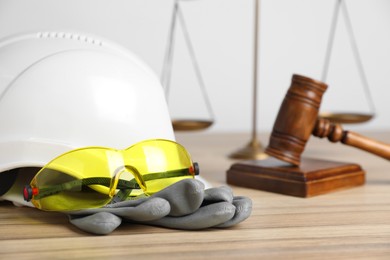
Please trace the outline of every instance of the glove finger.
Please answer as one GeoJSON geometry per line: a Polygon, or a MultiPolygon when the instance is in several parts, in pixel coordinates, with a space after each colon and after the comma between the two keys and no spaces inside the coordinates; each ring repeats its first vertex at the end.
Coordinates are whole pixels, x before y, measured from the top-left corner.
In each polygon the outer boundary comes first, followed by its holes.
{"type": "Polygon", "coordinates": [[[101,208],[95,208],[79,210],[75,211],[71,211],[67,212],[68,214],[75,215],[88,215],[100,212],[108,212],[110,211],[105,209],[108,209],[124,207],[134,207],[138,206],[143,203],[150,199],[149,197],[146,198],[142,198],[134,200],[129,200],[120,202],[112,203],[114,204],[109,204],[101,208]]]}
{"type": "Polygon", "coordinates": [[[81,230],[91,233],[101,235],[105,235],[110,233],[116,229],[122,222],[121,218],[113,214],[106,212],[100,212],[95,214],[82,217],[77,216],[69,215],[69,220],[71,224],[72,224],[81,230]]]}
{"type": "Polygon", "coordinates": [[[190,179],[185,179],[170,186],[148,198],[144,198],[120,202],[108,205],[104,208],[88,209],[77,211],[69,212],[69,214],[76,215],[85,215],[94,214],[100,212],[110,212],[129,219],[138,221],[139,220],[144,220],[146,221],[160,218],[166,215],[166,211],[169,207],[170,210],[169,215],[176,216],[180,216],[190,214],[196,211],[202,203],[204,196],[204,184],[198,180],[190,179]],[[161,204],[148,201],[156,199],[161,202],[161,204]],[[146,209],[146,212],[141,211],[146,209]],[[155,206],[150,206],[151,204],[155,206]]]}
{"type": "MultiPolygon", "coordinates": [[[[204,184],[200,181],[192,179],[186,179],[175,183],[150,197],[141,198],[134,200],[129,200],[106,205],[104,208],[134,207],[139,205],[150,199],[152,197],[157,197],[162,198],[168,201],[173,205],[172,214],[177,215],[175,214],[181,215],[188,214],[194,212],[200,206],[200,202],[203,201],[204,193],[204,184]],[[182,195],[181,197],[177,195],[182,195]]],[[[71,212],[71,214],[88,214],[97,213],[96,209],[85,209],[87,210],[75,211],[71,212]]]]}
{"type": "Polygon", "coordinates": [[[223,202],[223,201],[231,203],[233,202],[233,192],[231,188],[227,186],[220,186],[222,187],[210,188],[206,190],[205,189],[204,200],[203,204],[206,205],[212,203],[219,202],[223,202]]]}
{"type": "Polygon", "coordinates": [[[158,220],[145,223],[148,224],[155,225],[169,228],[189,230],[194,230],[203,229],[215,226],[224,223],[233,218],[236,209],[231,203],[225,202],[219,202],[202,207],[192,214],[180,217],[174,217],[168,216],[158,220]]]}
{"type": "Polygon", "coordinates": [[[185,179],[176,183],[151,196],[156,197],[162,198],[168,201],[171,207],[170,216],[181,216],[193,213],[200,207],[204,198],[204,184],[198,180],[192,179],[185,179]]]}
{"type": "Polygon", "coordinates": [[[229,220],[221,224],[216,226],[216,227],[223,228],[230,227],[239,223],[243,221],[249,217],[251,213],[252,209],[252,201],[250,198],[242,196],[235,196],[233,200],[233,204],[236,208],[234,216],[229,220]]]}
{"type": "Polygon", "coordinates": [[[159,219],[163,217],[168,215],[171,209],[169,202],[164,199],[160,198],[151,198],[135,207],[127,207],[113,208],[109,208],[109,212],[130,220],[139,221],[146,221],[159,219]]]}
{"type": "Polygon", "coordinates": [[[170,210],[169,202],[161,198],[150,198],[140,201],[143,203],[128,203],[128,205],[134,204],[134,206],[120,207],[107,207],[91,209],[76,211],[69,213],[72,215],[89,215],[102,212],[108,212],[127,219],[136,221],[141,220],[153,220],[161,218],[169,214],[170,210]]]}
{"type": "Polygon", "coordinates": [[[134,207],[139,205],[150,199],[150,197],[142,197],[144,198],[139,198],[132,200],[128,200],[117,202],[110,204],[106,205],[105,208],[111,208],[128,207],[134,207]]]}

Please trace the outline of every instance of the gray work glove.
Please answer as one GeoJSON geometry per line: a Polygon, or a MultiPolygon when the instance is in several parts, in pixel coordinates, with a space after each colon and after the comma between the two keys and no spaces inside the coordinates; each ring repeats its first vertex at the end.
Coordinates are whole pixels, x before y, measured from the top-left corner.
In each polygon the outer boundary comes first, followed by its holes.
{"type": "Polygon", "coordinates": [[[82,230],[96,234],[109,234],[119,226],[123,221],[143,224],[160,226],[169,228],[191,230],[203,229],[213,227],[223,228],[232,226],[245,220],[251,214],[252,202],[248,197],[234,197],[232,191],[229,187],[225,186],[217,188],[204,189],[204,184],[198,180],[192,179],[186,179],[172,185],[157,193],[149,197],[136,200],[131,200],[110,204],[102,208],[74,211],[69,214],[70,223],[82,230]]]}

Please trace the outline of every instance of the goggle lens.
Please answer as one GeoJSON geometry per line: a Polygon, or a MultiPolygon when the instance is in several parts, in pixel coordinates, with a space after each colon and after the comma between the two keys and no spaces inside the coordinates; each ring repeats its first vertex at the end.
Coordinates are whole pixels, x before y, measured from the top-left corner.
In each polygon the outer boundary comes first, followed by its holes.
{"type": "Polygon", "coordinates": [[[154,139],[138,143],[124,150],[118,150],[101,147],[90,147],[73,150],[56,158],[43,167],[37,174],[24,192],[25,198],[30,197],[35,207],[45,210],[66,211],[101,207],[109,203],[119,190],[131,190],[131,197],[142,194],[151,195],[178,181],[188,178],[193,178],[197,173],[189,155],[185,148],[176,142],[160,139],[154,139]]]}

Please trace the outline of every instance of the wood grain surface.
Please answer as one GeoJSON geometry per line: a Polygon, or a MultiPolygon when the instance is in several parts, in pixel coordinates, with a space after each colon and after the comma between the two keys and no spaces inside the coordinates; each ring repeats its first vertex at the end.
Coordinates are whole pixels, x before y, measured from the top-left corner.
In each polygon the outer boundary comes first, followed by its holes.
{"type": "MultiPolygon", "coordinates": [[[[211,229],[199,231],[185,231],[130,224],[123,224],[108,236],[96,236],[81,232],[68,223],[68,218],[64,214],[43,212],[32,208],[19,208],[6,201],[0,202],[0,259],[125,259],[211,259],[390,259],[390,162],[378,157],[350,147],[311,137],[302,156],[324,159],[345,161],[358,163],[366,172],[366,185],[309,198],[301,198],[233,186],[234,194],[248,196],[253,200],[253,211],[250,218],[236,226],[228,229],[211,229]]],[[[233,151],[245,145],[249,138],[247,134],[210,134],[206,132],[177,134],[177,140],[189,150],[194,160],[200,163],[202,176],[214,186],[226,185],[226,172],[232,164],[236,162],[226,157],[233,151]]],[[[390,132],[364,134],[385,142],[390,141],[390,132]]],[[[261,134],[261,139],[265,146],[269,136],[261,134]]]]}

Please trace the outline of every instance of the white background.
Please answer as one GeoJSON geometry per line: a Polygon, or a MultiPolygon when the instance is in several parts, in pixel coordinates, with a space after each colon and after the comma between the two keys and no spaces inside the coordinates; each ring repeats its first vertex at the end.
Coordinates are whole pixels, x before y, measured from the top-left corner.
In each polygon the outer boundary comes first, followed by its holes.
{"type": "MultiPolygon", "coordinates": [[[[214,132],[249,132],[252,126],[253,24],[254,0],[182,0],[181,5],[216,118],[215,124],[207,131],[214,132]]],[[[0,37],[16,33],[53,30],[87,32],[112,40],[130,49],[146,62],[160,77],[174,0],[0,0],[0,37]]],[[[294,72],[316,79],[321,79],[326,47],[335,0],[261,0],[258,82],[258,130],[270,132],[278,110],[294,72]]],[[[390,129],[390,23],[390,0],[346,0],[360,53],[376,108],[376,117],[368,123],[348,127],[361,130],[390,129]]],[[[322,110],[369,112],[362,85],[346,32],[344,20],[340,17],[327,81],[329,88],[323,100],[322,110]]],[[[208,117],[183,38],[180,26],[176,33],[175,57],[169,101],[172,117],[204,118],[208,117]]]]}

